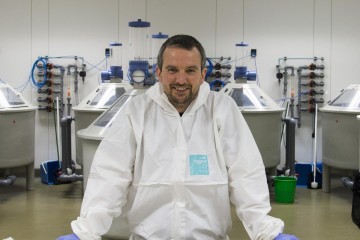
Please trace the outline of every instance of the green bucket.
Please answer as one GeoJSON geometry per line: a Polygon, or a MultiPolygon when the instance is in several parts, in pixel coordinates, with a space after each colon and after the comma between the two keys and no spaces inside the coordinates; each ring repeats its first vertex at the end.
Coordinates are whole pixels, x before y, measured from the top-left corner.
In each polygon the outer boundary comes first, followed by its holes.
{"type": "Polygon", "coordinates": [[[274,181],[275,191],[275,201],[281,203],[292,203],[294,202],[296,186],[296,178],[293,177],[277,176],[274,181]]]}

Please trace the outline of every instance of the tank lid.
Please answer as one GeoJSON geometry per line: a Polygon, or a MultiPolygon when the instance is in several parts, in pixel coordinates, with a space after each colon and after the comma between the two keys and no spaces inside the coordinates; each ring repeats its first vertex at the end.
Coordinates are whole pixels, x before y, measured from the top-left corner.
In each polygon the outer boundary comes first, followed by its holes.
{"type": "Polygon", "coordinates": [[[245,47],[249,45],[248,44],[243,42],[235,44],[236,47],[241,46],[241,47],[245,47]]]}
{"type": "Polygon", "coordinates": [[[122,43],[121,43],[113,42],[115,43],[110,43],[109,46],[122,46],[122,43]]]}
{"type": "Polygon", "coordinates": [[[0,109],[3,110],[8,109],[6,110],[15,109],[20,110],[24,110],[24,108],[32,109],[36,109],[34,107],[29,104],[21,94],[11,87],[4,82],[2,84],[0,81],[0,109]]]}
{"type": "Polygon", "coordinates": [[[167,39],[168,37],[168,35],[166,34],[162,34],[160,31],[158,34],[154,34],[153,33],[152,38],[159,39],[167,39]]]}
{"type": "Polygon", "coordinates": [[[129,22],[128,26],[131,27],[139,28],[143,28],[150,27],[150,22],[143,21],[140,19],[136,20],[138,21],[133,21],[129,22]]]}
{"type": "Polygon", "coordinates": [[[318,110],[323,111],[331,110],[334,111],[340,111],[359,112],[360,110],[360,84],[351,84],[346,88],[341,91],[339,95],[326,106],[318,110]]]}
{"type": "Polygon", "coordinates": [[[230,95],[235,101],[237,105],[242,112],[260,113],[275,112],[283,112],[285,109],[281,107],[269,96],[261,89],[255,84],[251,84],[249,83],[245,84],[233,83],[228,83],[220,91],[230,95]]]}

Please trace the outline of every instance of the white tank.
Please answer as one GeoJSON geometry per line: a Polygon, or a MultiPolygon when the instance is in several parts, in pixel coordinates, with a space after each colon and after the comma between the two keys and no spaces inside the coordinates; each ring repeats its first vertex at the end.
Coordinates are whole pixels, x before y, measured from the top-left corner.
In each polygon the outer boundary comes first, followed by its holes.
{"type": "Polygon", "coordinates": [[[266,168],[275,171],[281,160],[281,148],[282,116],[285,109],[281,107],[255,84],[241,83],[228,83],[221,91],[231,96],[235,101],[243,115],[251,131],[261,153],[265,167],[266,168]]]}
{"type": "MultiPolygon", "coordinates": [[[[86,128],[98,117],[105,111],[129,89],[134,88],[128,83],[101,83],[98,87],[91,92],[86,98],[73,108],[75,120],[75,133],[82,129],[86,128]]],[[[81,140],[76,134],[75,138],[76,154],[76,163],[82,166],[83,165],[82,146],[81,140]]]]}
{"type": "MultiPolygon", "coordinates": [[[[100,143],[103,138],[106,131],[111,125],[114,119],[118,114],[121,110],[124,105],[133,97],[140,94],[142,94],[148,89],[129,89],[108,109],[104,112],[96,119],[86,128],[79,131],[77,133],[78,138],[81,139],[82,144],[83,158],[83,178],[84,190],[86,187],[87,182],[91,166],[95,153],[100,143]]],[[[117,217],[113,222],[111,227],[109,231],[105,236],[110,238],[121,239],[129,239],[130,235],[130,231],[128,230],[128,226],[125,221],[122,217],[117,217]]]]}
{"type": "Polygon", "coordinates": [[[337,97],[326,106],[319,109],[321,113],[322,134],[323,180],[323,191],[328,192],[330,191],[330,179],[331,169],[333,168],[345,170],[359,170],[359,133],[357,117],[360,113],[360,84],[353,84],[344,89],[337,97]]]}
{"type": "Polygon", "coordinates": [[[36,108],[34,107],[25,100],[20,93],[16,92],[13,88],[6,84],[0,82],[0,131],[1,135],[0,142],[0,168],[11,168],[24,166],[26,168],[27,186],[28,190],[34,190],[34,169],[35,147],[35,116],[36,108]]]}

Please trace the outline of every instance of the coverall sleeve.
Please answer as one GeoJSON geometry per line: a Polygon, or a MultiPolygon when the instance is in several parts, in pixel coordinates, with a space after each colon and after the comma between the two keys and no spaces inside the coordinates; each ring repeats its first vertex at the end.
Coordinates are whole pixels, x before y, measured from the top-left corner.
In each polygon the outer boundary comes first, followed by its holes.
{"type": "Polygon", "coordinates": [[[81,239],[91,240],[98,239],[108,231],[114,217],[118,217],[121,213],[121,208],[125,205],[129,186],[132,180],[132,171],[134,162],[136,147],[136,143],[134,133],[129,116],[127,115],[125,110],[125,113],[121,113],[115,119],[112,125],[107,131],[106,135],[100,144],[95,154],[91,168],[84,197],[81,208],[80,216],[74,221],[71,224],[73,232],[81,239]]]}
{"type": "Polygon", "coordinates": [[[222,125],[219,130],[221,144],[225,161],[227,166],[230,192],[230,200],[236,207],[236,211],[237,215],[242,222],[251,239],[262,240],[272,240],[283,230],[284,224],[282,220],[272,217],[268,215],[271,209],[269,197],[269,192],[267,183],[265,170],[261,155],[250,130],[244,118],[234,101],[230,101],[228,105],[227,114],[223,114],[225,118],[222,125]]]}

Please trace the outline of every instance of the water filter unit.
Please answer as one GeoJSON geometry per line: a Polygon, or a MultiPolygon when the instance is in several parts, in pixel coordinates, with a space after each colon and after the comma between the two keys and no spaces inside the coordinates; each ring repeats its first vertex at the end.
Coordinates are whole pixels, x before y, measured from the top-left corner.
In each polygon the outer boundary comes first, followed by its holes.
{"type": "Polygon", "coordinates": [[[153,79],[151,79],[149,72],[149,38],[148,40],[149,32],[150,22],[142,21],[140,18],[136,21],[129,22],[129,51],[130,55],[129,70],[128,76],[131,84],[140,85],[144,86],[145,85],[153,85],[154,83],[153,79]]]}
{"type": "Polygon", "coordinates": [[[156,76],[157,58],[157,56],[162,45],[168,38],[168,35],[160,32],[157,34],[153,34],[152,37],[152,54],[151,59],[152,65],[151,63],[152,68],[152,72],[153,78],[155,81],[159,81],[158,80],[156,76]]]}
{"type": "Polygon", "coordinates": [[[234,77],[235,81],[241,83],[246,83],[248,79],[252,81],[256,80],[256,71],[252,71],[248,70],[249,60],[252,56],[249,52],[248,45],[247,43],[242,42],[240,43],[235,44],[235,48],[236,52],[235,51],[236,56],[235,61],[235,68],[234,77]]]}
{"type": "Polygon", "coordinates": [[[109,60],[110,70],[102,71],[101,74],[101,78],[102,82],[122,82],[123,77],[122,62],[121,60],[122,56],[122,44],[120,43],[116,43],[116,42],[110,44],[110,48],[105,49],[105,54],[106,56],[109,60]]]}

